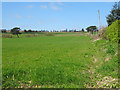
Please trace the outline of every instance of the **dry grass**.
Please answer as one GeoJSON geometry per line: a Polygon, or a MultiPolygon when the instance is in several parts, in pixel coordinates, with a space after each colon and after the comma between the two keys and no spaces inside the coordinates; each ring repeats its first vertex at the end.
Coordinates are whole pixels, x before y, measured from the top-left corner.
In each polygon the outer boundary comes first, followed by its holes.
{"type": "Polygon", "coordinates": [[[99,30],[98,37],[101,38],[105,38],[105,32],[107,28],[108,27],[103,27],[99,30]]]}
{"type": "Polygon", "coordinates": [[[12,34],[2,34],[2,38],[12,38],[12,34]]]}
{"type": "Polygon", "coordinates": [[[107,28],[108,27],[103,27],[99,30],[98,34],[94,35],[91,35],[92,39],[93,37],[93,42],[94,42],[101,39],[106,39],[105,36],[105,32],[107,28]]]}

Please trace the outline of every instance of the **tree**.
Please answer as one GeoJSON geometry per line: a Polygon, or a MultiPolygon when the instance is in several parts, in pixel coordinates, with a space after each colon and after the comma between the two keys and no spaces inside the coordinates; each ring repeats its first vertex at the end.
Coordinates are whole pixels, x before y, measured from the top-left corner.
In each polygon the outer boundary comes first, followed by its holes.
{"type": "Polygon", "coordinates": [[[87,32],[91,32],[93,35],[93,32],[97,30],[97,27],[95,26],[90,26],[86,28],[87,32]]]}
{"type": "Polygon", "coordinates": [[[27,30],[24,30],[24,32],[27,32],[27,30]]]}
{"type": "Polygon", "coordinates": [[[28,30],[28,32],[32,32],[32,30],[28,30]]]}
{"type": "Polygon", "coordinates": [[[66,28],[65,32],[68,32],[68,29],[66,28]]]}
{"type": "Polygon", "coordinates": [[[112,11],[111,9],[110,14],[106,17],[108,25],[108,26],[111,25],[114,21],[119,20],[120,20],[120,2],[116,2],[113,6],[112,11]]]}
{"type": "Polygon", "coordinates": [[[3,33],[7,33],[7,30],[6,29],[2,29],[1,32],[3,33]]]}
{"type": "Polygon", "coordinates": [[[76,29],[73,31],[76,32],[76,29]]]}
{"type": "Polygon", "coordinates": [[[19,34],[22,34],[18,31],[20,31],[20,28],[18,27],[14,27],[16,28],[11,29],[11,33],[14,35],[18,35],[17,36],[19,39],[19,34]]]}
{"type": "Polygon", "coordinates": [[[83,27],[81,31],[84,32],[84,31],[83,27]]]}

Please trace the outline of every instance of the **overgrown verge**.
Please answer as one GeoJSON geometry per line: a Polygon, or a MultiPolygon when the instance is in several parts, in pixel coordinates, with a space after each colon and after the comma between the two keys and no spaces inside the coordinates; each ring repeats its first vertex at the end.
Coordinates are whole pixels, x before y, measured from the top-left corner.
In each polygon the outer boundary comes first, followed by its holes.
{"type": "Polygon", "coordinates": [[[98,40],[94,42],[93,41],[94,46],[94,50],[96,50],[96,52],[93,57],[93,64],[89,67],[91,67],[90,70],[92,72],[90,77],[92,81],[87,85],[87,87],[92,88],[119,88],[120,86],[120,84],[118,82],[118,59],[119,61],[118,56],[118,44],[119,43],[115,42],[114,43],[108,40],[106,40],[100,39],[102,40],[98,40]]]}
{"type": "Polygon", "coordinates": [[[94,46],[94,50],[96,50],[96,52],[93,57],[93,65],[89,66],[91,67],[90,70],[92,72],[90,77],[92,81],[92,82],[87,85],[87,87],[92,88],[120,88],[120,85],[118,81],[119,80],[118,76],[119,78],[119,66],[118,45],[120,43],[118,43],[120,39],[119,35],[120,31],[119,28],[120,30],[120,20],[116,20],[116,21],[111,24],[111,25],[107,27],[103,27],[99,32],[97,35],[92,35],[92,39],[94,40],[93,42],[94,46]]]}

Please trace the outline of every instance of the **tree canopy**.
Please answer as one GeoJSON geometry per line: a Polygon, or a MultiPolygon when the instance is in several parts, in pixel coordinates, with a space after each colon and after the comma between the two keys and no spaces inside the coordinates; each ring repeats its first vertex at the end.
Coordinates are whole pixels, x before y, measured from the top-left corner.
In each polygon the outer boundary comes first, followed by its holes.
{"type": "Polygon", "coordinates": [[[19,38],[19,34],[22,34],[18,31],[20,31],[20,28],[18,27],[14,27],[16,28],[11,29],[11,33],[15,35],[17,35],[18,39],[19,38]]]}
{"type": "Polygon", "coordinates": [[[111,9],[110,14],[106,17],[108,25],[108,26],[111,25],[114,21],[119,20],[120,20],[120,2],[116,2],[113,6],[112,11],[111,9]]]}
{"type": "Polygon", "coordinates": [[[87,32],[89,32],[97,30],[97,27],[95,26],[90,26],[86,28],[87,32]]]}

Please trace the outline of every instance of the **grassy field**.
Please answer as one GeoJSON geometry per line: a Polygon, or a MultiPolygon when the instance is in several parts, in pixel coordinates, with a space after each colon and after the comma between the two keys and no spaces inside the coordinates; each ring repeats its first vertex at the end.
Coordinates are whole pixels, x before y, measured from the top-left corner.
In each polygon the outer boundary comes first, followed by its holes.
{"type": "Polygon", "coordinates": [[[2,45],[3,43],[2,52],[2,63],[3,87],[28,87],[49,88],[80,88],[91,87],[91,85],[97,86],[96,82],[100,79],[101,79],[105,76],[111,76],[112,78],[116,78],[118,77],[117,72],[118,68],[117,67],[117,56],[115,56],[115,51],[113,52],[110,48],[114,46],[114,48],[117,48],[117,44],[112,45],[107,42],[103,40],[102,40],[95,42],[88,36],[82,35],[77,34],[76,36],[72,34],[67,36],[62,34],[63,35],[55,36],[48,36],[36,37],[8,38],[3,38],[2,45]],[[112,60],[106,60],[107,57],[112,57],[109,59],[114,59],[112,60]],[[106,51],[105,52],[101,51],[107,48],[108,47],[106,51]],[[96,76],[100,74],[103,76],[96,77],[96,76]],[[106,47],[102,47],[105,43],[106,47]]]}

